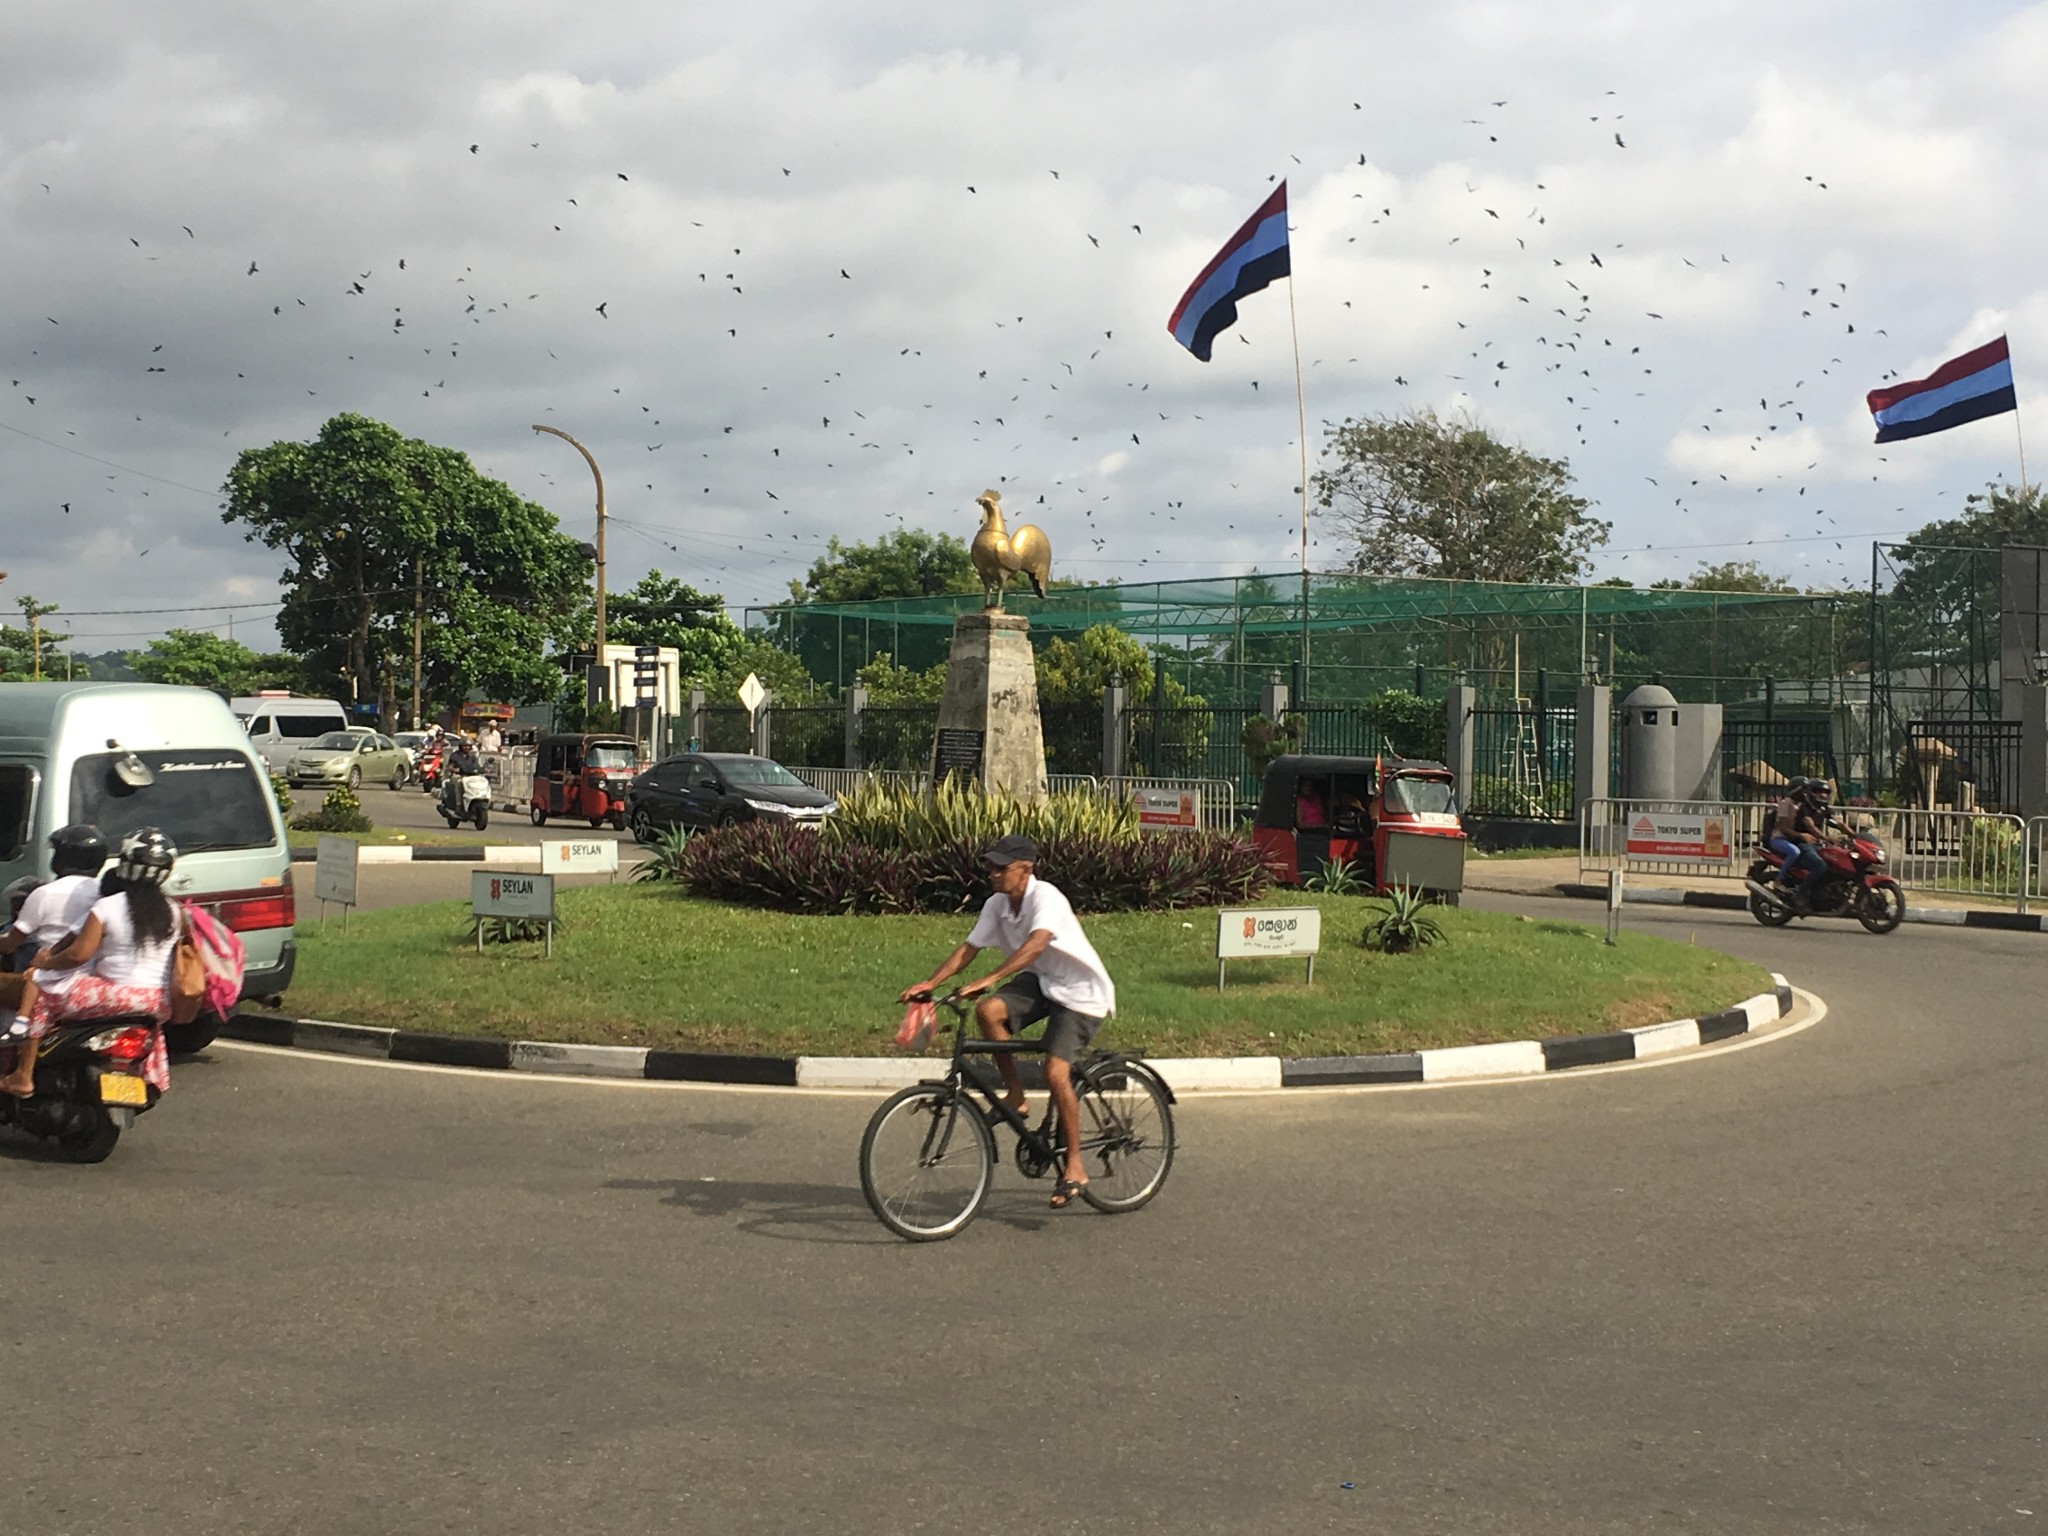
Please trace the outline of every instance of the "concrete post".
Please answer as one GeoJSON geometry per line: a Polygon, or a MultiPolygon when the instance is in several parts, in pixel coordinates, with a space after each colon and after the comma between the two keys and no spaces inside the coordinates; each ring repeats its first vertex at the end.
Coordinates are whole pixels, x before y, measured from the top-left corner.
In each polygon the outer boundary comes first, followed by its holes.
{"type": "Polygon", "coordinates": [[[858,771],[864,768],[861,745],[861,718],[866,706],[867,692],[863,685],[855,685],[848,688],[844,695],[845,721],[844,763],[847,768],[858,771]]]}
{"type": "Polygon", "coordinates": [[[1590,801],[1609,799],[1613,709],[1610,687],[1603,685],[1584,685],[1577,691],[1575,738],[1575,807],[1581,817],[1590,801]]]}
{"type": "Polygon", "coordinates": [[[1473,716],[1476,705],[1476,689],[1470,685],[1452,684],[1447,688],[1446,707],[1446,764],[1453,773],[1457,805],[1469,809],[1474,791],[1474,743],[1473,716]]]}
{"type": "Polygon", "coordinates": [[[772,690],[764,690],[764,697],[752,723],[752,752],[757,756],[768,757],[773,755],[770,749],[770,723],[774,700],[772,690]]]}
{"type": "Polygon", "coordinates": [[[1122,676],[1118,673],[1112,675],[1103,693],[1102,734],[1102,777],[1105,781],[1127,777],[1127,737],[1125,723],[1128,695],[1122,676]]]}
{"type": "Polygon", "coordinates": [[[700,688],[692,688],[688,697],[688,738],[685,749],[694,752],[702,750],[705,728],[704,716],[705,704],[705,692],[700,688]]]}
{"type": "Polygon", "coordinates": [[[2019,715],[2021,727],[2019,757],[2019,800],[2021,815],[2027,819],[2048,815],[2048,684],[2023,685],[2018,691],[2019,715]]]}

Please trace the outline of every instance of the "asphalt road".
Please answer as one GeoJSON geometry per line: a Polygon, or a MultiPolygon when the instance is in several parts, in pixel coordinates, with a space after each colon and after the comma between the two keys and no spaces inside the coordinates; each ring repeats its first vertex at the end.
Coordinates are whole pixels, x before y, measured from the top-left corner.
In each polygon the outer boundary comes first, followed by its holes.
{"type": "MultiPolygon", "coordinates": [[[[363,809],[376,825],[411,831],[429,830],[444,836],[475,832],[466,822],[451,830],[436,809],[439,800],[413,784],[397,792],[380,785],[365,786],[359,793],[363,809]]],[[[585,819],[552,819],[545,828],[534,828],[526,811],[514,812],[493,807],[484,833],[475,835],[481,840],[535,844],[569,834],[581,840],[620,840],[623,858],[629,858],[636,845],[630,833],[618,833],[607,825],[592,830],[585,819]]],[[[293,793],[317,799],[317,792],[308,790],[293,793]]]]}
{"type": "MultiPolygon", "coordinates": [[[[1803,1032],[1669,1065],[1494,1085],[1185,1100],[1176,1171],[1155,1205],[1129,1217],[1045,1211],[1045,1189],[1006,1169],[983,1219],[954,1242],[916,1248],[886,1236],[860,1201],[854,1149],[876,1096],[541,1082],[216,1048],[99,1168],[71,1169],[0,1142],[0,1272],[19,1301],[7,1370],[8,1532],[757,1531],[2022,1532],[2048,1521],[2048,1340],[2042,1274],[2048,1047],[2037,1003],[2048,938],[1911,927],[1880,940],[1841,925],[1768,934],[1736,915],[1635,910],[1630,923],[1752,956],[1826,998],[1830,1016],[1803,1032]]],[[[1592,908],[1529,900],[1537,918],[1590,917],[1592,908]]]]}

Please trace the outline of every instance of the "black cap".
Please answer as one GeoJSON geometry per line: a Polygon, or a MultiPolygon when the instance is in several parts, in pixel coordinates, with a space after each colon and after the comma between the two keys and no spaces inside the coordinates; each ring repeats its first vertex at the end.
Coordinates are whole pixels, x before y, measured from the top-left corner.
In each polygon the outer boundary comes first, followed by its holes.
{"type": "Polygon", "coordinates": [[[990,845],[981,855],[981,863],[991,868],[1002,868],[1019,861],[1036,863],[1041,854],[1037,843],[1025,835],[1013,833],[1003,836],[990,845]]]}

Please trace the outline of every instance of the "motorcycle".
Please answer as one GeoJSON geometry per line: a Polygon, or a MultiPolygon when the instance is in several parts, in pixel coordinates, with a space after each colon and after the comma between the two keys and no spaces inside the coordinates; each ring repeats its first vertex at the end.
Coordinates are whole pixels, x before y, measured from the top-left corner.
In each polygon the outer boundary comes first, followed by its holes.
{"type": "Polygon", "coordinates": [[[420,748],[414,770],[418,781],[424,793],[437,794],[441,784],[441,768],[445,753],[444,743],[438,738],[420,748]]]}
{"type": "Polygon", "coordinates": [[[484,831],[488,822],[491,788],[489,779],[481,773],[458,775],[446,775],[439,811],[451,829],[465,820],[473,820],[477,831],[484,831]]]}
{"type": "Polygon", "coordinates": [[[1819,873],[1797,870],[1789,887],[1775,878],[1781,860],[1769,848],[1757,848],[1745,879],[1750,914],[1761,924],[1778,928],[1800,917],[1853,917],[1872,934],[1889,934],[1904,920],[1905,904],[1901,887],[1887,872],[1887,855],[1882,841],[1872,830],[1847,831],[1840,842],[1823,842],[1816,847],[1824,866],[1819,873]]]}
{"type": "MultiPolygon", "coordinates": [[[[34,1097],[23,1100],[0,1094],[0,1125],[10,1125],[53,1143],[60,1157],[83,1164],[103,1162],[136,1116],[155,1106],[161,1094],[144,1076],[157,1026],[145,1014],[54,1024],[37,1045],[34,1097]]],[[[0,1044],[0,1071],[12,1066],[17,1051],[31,1048],[24,1036],[0,1044]]]]}

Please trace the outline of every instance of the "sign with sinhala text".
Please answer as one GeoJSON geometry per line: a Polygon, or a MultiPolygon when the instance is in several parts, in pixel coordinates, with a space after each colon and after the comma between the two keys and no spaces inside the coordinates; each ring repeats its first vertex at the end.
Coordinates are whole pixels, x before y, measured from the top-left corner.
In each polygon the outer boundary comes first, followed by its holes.
{"type": "Polygon", "coordinates": [[[1732,857],[1726,820],[1718,815],[1645,812],[1637,815],[1628,823],[1625,852],[1631,858],[1682,859],[1725,862],[1732,857]]]}
{"type": "Polygon", "coordinates": [[[1321,911],[1316,907],[1296,908],[1220,909],[1218,917],[1217,958],[1300,957],[1314,955],[1319,949],[1321,911]]]}
{"type": "Polygon", "coordinates": [[[498,873],[476,869],[472,874],[472,907],[474,916],[541,920],[554,921],[554,877],[548,874],[532,875],[498,873]]]}
{"type": "Polygon", "coordinates": [[[1200,797],[1198,792],[1190,790],[1140,789],[1133,790],[1131,798],[1141,832],[1180,831],[1195,831],[1200,829],[1200,797]]]}
{"type": "Polygon", "coordinates": [[[317,841],[314,886],[316,900],[350,906],[357,904],[357,884],[359,844],[351,838],[322,834],[317,841]]]}
{"type": "Polygon", "coordinates": [[[541,844],[541,869],[544,874],[594,873],[613,874],[619,869],[619,843],[610,839],[552,840],[541,844]]]}

